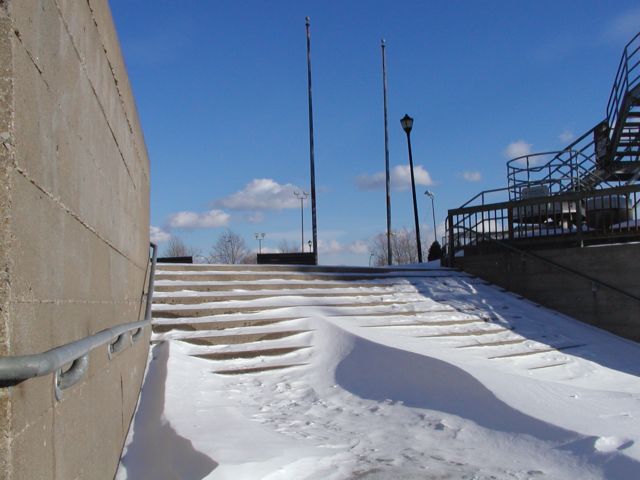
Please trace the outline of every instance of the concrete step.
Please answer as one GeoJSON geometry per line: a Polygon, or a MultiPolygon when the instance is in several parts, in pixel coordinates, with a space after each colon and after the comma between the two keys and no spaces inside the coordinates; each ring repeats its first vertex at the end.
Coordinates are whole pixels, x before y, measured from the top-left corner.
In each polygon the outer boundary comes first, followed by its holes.
{"type": "Polygon", "coordinates": [[[304,291],[293,293],[279,293],[272,291],[266,290],[261,292],[252,294],[214,295],[198,295],[180,296],[176,295],[166,296],[154,296],[153,300],[153,304],[190,304],[209,303],[227,301],[244,301],[276,297],[280,298],[285,297],[327,298],[342,297],[373,296],[379,296],[392,293],[392,291],[371,291],[343,292],[335,293],[328,291],[325,293],[305,293],[304,291]]]}
{"type": "Polygon", "coordinates": [[[255,313],[263,311],[280,309],[285,308],[313,308],[317,307],[330,308],[365,307],[387,306],[414,303],[413,301],[397,302],[370,302],[323,304],[322,303],[314,304],[298,305],[294,304],[290,305],[261,305],[237,307],[213,307],[191,308],[169,309],[156,309],[152,310],[153,318],[185,318],[211,316],[238,313],[255,313]]]}
{"type": "Polygon", "coordinates": [[[281,364],[271,365],[256,367],[240,368],[222,369],[215,370],[214,373],[221,375],[232,375],[249,374],[258,373],[275,370],[279,370],[301,366],[307,365],[307,363],[293,363],[291,364],[281,364]]]}
{"type": "Polygon", "coordinates": [[[165,333],[172,330],[183,331],[216,330],[223,330],[231,328],[239,328],[259,326],[272,325],[281,322],[298,319],[300,317],[279,317],[264,319],[260,318],[252,319],[211,321],[205,322],[199,322],[179,323],[175,322],[169,323],[154,323],[152,327],[153,333],[165,333]]]}
{"type": "Polygon", "coordinates": [[[210,360],[220,360],[243,359],[247,359],[265,356],[279,356],[305,349],[312,348],[309,346],[295,346],[293,347],[267,348],[248,350],[238,350],[214,352],[210,353],[194,354],[193,356],[210,360]]]}
{"type": "Polygon", "coordinates": [[[170,340],[175,340],[197,345],[236,345],[268,340],[273,340],[290,337],[296,335],[309,332],[312,330],[284,330],[282,331],[274,331],[250,333],[238,333],[226,335],[217,335],[194,337],[174,337],[170,340]]]}
{"type": "Polygon", "coordinates": [[[265,273],[282,272],[293,272],[312,273],[316,272],[343,273],[374,273],[407,272],[425,271],[432,272],[449,272],[454,270],[445,268],[435,269],[396,266],[390,267],[369,267],[347,266],[329,266],[319,265],[315,266],[307,265],[257,265],[253,264],[241,265],[217,264],[171,264],[159,263],[157,266],[157,272],[174,271],[190,271],[194,272],[209,271],[232,272],[261,272],[265,273]]]}
{"type": "Polygon", "coordinates": [[[450,320],[427,321],[429,320],[407,323],[391,323],[383,325],[368,325],[369,328],[386,328],[411,327],[450,326],[470,324],[477,323],[484,323],[484,320],[480,318],[476,318],[472,319],[450,320]]]}
{"type": "Polygon", "coordinates": [[[429,271],[403,272],[338,273],[332,273],[312,272],[308,273],[300,272],[288,272],[284,271],[275,273],[271,272],[226,272],[204,271],[200,273],[190,273],[156,272],[155,280],[211,282],[249,281],[270,280],[314,280],[347,281],[356,281],[403,277],[412,278],[431,278],[435,275],[429,271]]]}
{"type": "Polygon", "coordinates": [[[385,283],[384,285],[361,282],[347,281],[339,283],[322,281],[299,283],[292,282],[268,283],[225,282],[203,283],[185,283],[166,284],[160,283],[155,285],[154,291],[159,292],[195,291],[204,292],[246,290],[253,291],[266,289],[271,290],[326,289],[351,288],[376,288],[387,287],[392,288],[397,285],[409,285],[406,281],[400,280],[400,281],[385,283]]]}
{"type": "Polygon", "coordinates": [[[419,337],[426,338],[454,337],[475,336],[488,335],[502,333],[510,330],[502,328],[498,328],[496,329],[488,329],[486,330],[482,329],[470,331],[461,331],[445,332],[436,334],[428,335],[419,335],[419,337]]]}

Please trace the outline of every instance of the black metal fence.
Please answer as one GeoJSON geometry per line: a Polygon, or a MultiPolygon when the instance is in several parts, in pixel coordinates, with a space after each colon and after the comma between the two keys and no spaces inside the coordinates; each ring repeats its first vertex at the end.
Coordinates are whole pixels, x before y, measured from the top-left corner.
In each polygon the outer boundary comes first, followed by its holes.
{"type": "Polygon", "coordinates": [[[589,244],[631,241],[640,239],[640,185],[635,184],[598,190],[573,192],[556,195],[472,206],[449,210],[447,222],[447,255],[450,262],[463,251],[467,254],[471,254],[488,246],[492,240],[506,241],[521,247],[563,243],[576,244],[589,244]]]}

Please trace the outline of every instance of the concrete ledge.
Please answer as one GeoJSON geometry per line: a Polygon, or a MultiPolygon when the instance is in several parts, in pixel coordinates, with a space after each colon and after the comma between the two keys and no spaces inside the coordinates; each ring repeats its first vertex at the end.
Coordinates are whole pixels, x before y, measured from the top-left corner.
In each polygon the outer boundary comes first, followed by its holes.
{"type": "Polygon", "coordinates": [[[273,253],[257,254],[257,264],[284,265],[317,265],[316,258],[314,253],[302,253],[297,252],[293,253],[273,253]]]}

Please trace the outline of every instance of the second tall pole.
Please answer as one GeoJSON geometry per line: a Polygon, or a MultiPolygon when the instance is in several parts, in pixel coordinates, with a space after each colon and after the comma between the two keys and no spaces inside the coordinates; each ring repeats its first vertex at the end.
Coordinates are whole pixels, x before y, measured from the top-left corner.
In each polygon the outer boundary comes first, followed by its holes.
{"type": "Polygon", "coordinates": [[[307,48],[308,92],[309,128],[310,150],[310,171],[311,193],[312,215],[312,233],[313,249],[315,264],[318,264],[318,250],[317,231],[316,208],[315,168],[314,159],[314,146],[313,123],[312,90],[311,61],[310,25],[310,19],[306,16],[306,30],[307,48]]]}

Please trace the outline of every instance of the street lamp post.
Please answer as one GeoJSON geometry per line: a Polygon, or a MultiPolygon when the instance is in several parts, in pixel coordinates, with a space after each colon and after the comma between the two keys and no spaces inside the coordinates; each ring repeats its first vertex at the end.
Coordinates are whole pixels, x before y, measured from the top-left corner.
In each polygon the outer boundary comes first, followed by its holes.
{"type": "Polygon", "coordinates": [[[261,247],[262,241],[265,237],[265,233],[261,232],[262,233],[255,233],[254,235],[256,239],[259,243],[259,252],[261,255],[261,247]]]}
{"type": "Polygon", "coordinates": [[[434,199],[434,193],[428,190],[427,190],[423,193],[429,197],[430,197],[432,206],[432,212],[434,231],[434,241],[438,242],[437,241],[436,222],[435,216],[434,199]]]}
{"type": "Polygon", "coordinates": [[[409,158],[411,178],[411,182],[413,199],[414,216],[416,235],[416,239],[418,254],[418,262],[422,264],[422,252],[420,236],[419,223],[416,195],[414,173],[410,135],[413,123],[413,118],[412,118],[406,114],[401,120],[401,125],[407,136],[409,158]]]}
{"type": "Polygon", "coordinates": [[[303,191],[301,192],[294,191],[294,196],[300,200],[301,208],[301,252],[304,252],[304,215],[303,204],[304,200],[308,198],[309,194],[308,193],[303,191]]]}
{"type": "Polygon", "coordinates": [[[312,241],[310,240],[308,242],[309,250],[310,254],[312,251],[312,241]]]}

